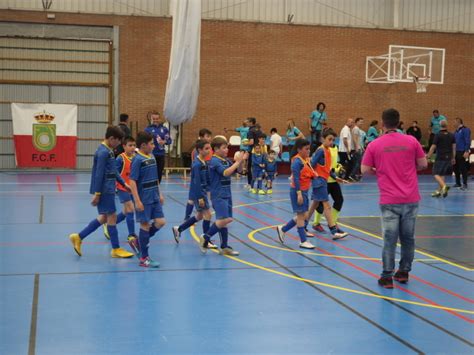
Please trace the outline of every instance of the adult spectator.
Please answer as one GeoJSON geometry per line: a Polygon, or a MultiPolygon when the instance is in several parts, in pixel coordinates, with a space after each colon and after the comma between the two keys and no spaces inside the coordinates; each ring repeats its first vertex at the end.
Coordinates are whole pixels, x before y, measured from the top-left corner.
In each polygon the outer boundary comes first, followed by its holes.
{"type": "Polygon", "coordinates": [[[470,166],[469,160],[471,140],[471,133],[470,129],[463,124],[463,120],[460,118],[456,118],[455,120],[457,128],[455,132],[455,136],[456,150],[454,170],[455,173],[456,183],[453,187],[458,187],[463,191],[468,188],[467,183],[467,179],[470,166]],[[463,180],[463,184],[461,186],[461,175],[463,180]]]}
{"type": "Polygon", "coordinates": [[[367,132],[367,142],[369,143],[373,141],[377,138],[378,138],[379,134],[377,126],[378,126],[378,122],[377,120],[373,120],[370,124],[369,128],[367,132]]]}
{"type": "MultiPolygon", "coordinates": [[[[118,127],[122,130],[124,138],[132,136],[130,128],[128,127],[128,123],[129,115],[125,113],[121,113],[119,117],[119,122],[118,127]]],[[[116,157],[125,151],[121,143],[114,150],[114,152],[116,157]]]]}
{"type": "Polygon", "coordinates": [[[421,145],[414,137],[398,133],[397,128],[400,118],[399,112],[393,108],[383,111],[382,118],[385,134],[369,144],[364,155],[361,168],[363,174],[375,173],[380,193],[380,205],[382,216],[382,225],[384,244],[382,253],[383,271],[378,282],[383,288],[393,288],[393,279],[402,283],[408,282],[415,251],[415,240],[414,236],[416,219],[420,197],[418,185],[417,171],[427,168],[427,161],[421,145]],[[401,249],[401,257],[398,270],[394,275],[395,261],[395,252],[398,239],[400,239],[401,249]]]}
{"type": "Polygon", "coordinates": [[[316,109],[312,112],[308,121],[308,126],[311,133],[311,146],[310,155],[321,145],[321,137],[323,126],[326,126],[327,122],[327,115],[325,111],[326,106],[323,102],[319,102],[316,106],[316,109]]]}
{"type": "Polygon", "coordinates": [[[418,127],[418,123],[416,120],[412,122],[412,126],[411,126],[407,129],[406,134],[410,135],[416,138],[418,142],[420,142],[422,137],[422,133],[420,128],[418,127]]]}
{"type": "Polygon", "coordinates": [[[304,139],[305,137],[301,131],[301,130],[297,128],[293,119],[288,119],[287,122],[287,127],[286,136],[288,140],[288,143],[290,151],[290,157],[293,157],[297,153],[295,149],[294,150],[295,144],[295,142],[299,139],[304,139]]]}
{"type": "Polygon", "coordinates": [[[163,171],[165,166],[165,155],[166,151],[165,146],[171,144],[172,142],[168,128],[164,126],[165,119],[161,117],[160,113],[156,111],[152,111],[148,113],[147,117],[149,121],[149,126],[145,128],[145,131],[153,135],[153,142],[155,146],[153,152],[157,164],[158,178],[159,182],[161,183],[163,171]]]}
{"type": "Polygon", "coordinates": [[[249,147],[249,153],[247,163],[247,176],[248,186],[250,186],[252,181],[252,151],[255,145],[258,144],[258,139],[262,134],[261,130],[259,125],[257,125],[256,118],[252,117],[248,117],[246,121],[247,121],[247,125],[249,129],[247,136],[248,141],[246,145],[249,147]]]}
{"type": "Polygon", "coordinates": [[[345,173],[344,179],[348,179],[352,170],[353,165],[351,157],[351,152],[353,148],[352,137],[352,129],[354,125],[354,120],[351,118],[349,118],[344,126],[341,130],[339,137],[340,137],[339,146],[339,159],[342,166],[344,167],[345,173]]]}
{"type": "Polygon", "coordinates": [[[440,125],[441,121],[446,121],[447,123],[447,119],[444,115],[440,115],[439,110],[437,110],[437,109],[433,111],[433,115],[430,121],[430,133],[428,146],[431,147],[435,135],[439,133],[440,129],[440,125]]]}
{"type": "Polygon", "coordinates": [[[433,174],[435,179],[438,183],[439,189],[433,192],[431,196],[434,197],[441,197],[439,196],[447,197],[449,189],[445,182],[445,176],[452,175],[453,170],[453,166],[455,162],[455,156],[456,150],[454,134],[448,132],[447,121],[441,121],[439,133],[435,135],[433,142],[426,157],[430,159],[434,152],[436,151],[436,159],[433,166],[433,174]]]}
{"type": "Polygon", "coordinates": [[[366,135],[364,131],[360,128],[363,123],[363,118],[359,117],[355,119],[354,126],[351,131],[352,135],[352,144],[353,148],[352,152],[352,158],[353,162],[352,166],[352,170],[349,174],[349,179],[353,181],[358,181],[360,176],[360,167],[362,159],[363,152],[365,147],[365,139],[366,135]]]}
{"type": "Polygon", "coordinates": [[[270,133],[270,150],[273,150],[277,155],[278,157],[282,152],[282,139],[278,132],[276,128],[271,128],[270,133]]]}

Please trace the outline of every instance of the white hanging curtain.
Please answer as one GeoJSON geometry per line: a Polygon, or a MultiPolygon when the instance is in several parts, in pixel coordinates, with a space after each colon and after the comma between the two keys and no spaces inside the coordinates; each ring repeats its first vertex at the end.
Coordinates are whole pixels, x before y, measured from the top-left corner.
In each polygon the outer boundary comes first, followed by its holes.
{"type": "Polygon", "coordinates": [[[173,17],[172,36],[172,41],[169,71],[164,104],[164,114],[167,120],[173,125],[178,125],[193,118],[196,110],[199,90],[200,50],[201,20],[201,0],[172,0],[170,4],[170,11],[173,17]]]}

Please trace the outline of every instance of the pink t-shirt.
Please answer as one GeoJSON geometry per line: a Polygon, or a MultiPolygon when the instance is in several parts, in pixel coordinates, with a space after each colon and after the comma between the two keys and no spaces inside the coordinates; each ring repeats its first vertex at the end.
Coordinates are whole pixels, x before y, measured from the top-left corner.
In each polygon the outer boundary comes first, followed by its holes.
{"type": "Polygon", "coordinates": [[[376,173],[378,185],[380,192],[380,204],[402,204],[419,202],[420,198],[416,166],[416,160],[426,156],[419,142],[412,136],[403,134],[396,132],[391,132],[380,137],[370,143],[367,148],[364,154],[362,165],[373,167],[376,169],[376,173]]]}

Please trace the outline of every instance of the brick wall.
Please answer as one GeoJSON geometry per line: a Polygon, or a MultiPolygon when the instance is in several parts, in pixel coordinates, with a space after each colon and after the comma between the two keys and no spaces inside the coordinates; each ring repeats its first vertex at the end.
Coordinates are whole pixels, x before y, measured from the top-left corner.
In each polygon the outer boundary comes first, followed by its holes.
{"type": "MultiPolygon", "coordinates": [[[[255,116],[266,132],[273,126],[284,132],[287,118],[292,118],[307,134],[307,117],[319,100],[326,103],[330,126],[338,131],[348,117],[366,117],[365,128],[371,119],[379,119],[383,108],[394,107],[400,110],[406,129],[412,120],[418,120],[425,134],[432,110],[437,108],[450,119],[460,116],[474,129],[474,35],[460,34],[307,26],[215,21],[203,21],[201,47],[201,85],[198,109],[195,119],[184,126],[184,148],[189,148],[201,127],[208,127],[215,134],[222,134],[224,127],[237,127],[244,117],[255,116]],[[389,44],[398,44],[446,48],[445,85],[429,85],[427,94],[416,94],[415,84],[365,84],[365,56],[386,53],[389,44]]],[[[70,14],[57,14],[54,23],[88,25],[120,25],[120,111],[129,113],[133,120],[139,120],[141,128],[145,126],[145,114],[151,109],[162,110],[168,70],[171,35],[171,19],[129,16],[113,16],[70,14]]],[[[0,20],[26,22],[49,22],[44,13],[0,10],[0,20]]]]}

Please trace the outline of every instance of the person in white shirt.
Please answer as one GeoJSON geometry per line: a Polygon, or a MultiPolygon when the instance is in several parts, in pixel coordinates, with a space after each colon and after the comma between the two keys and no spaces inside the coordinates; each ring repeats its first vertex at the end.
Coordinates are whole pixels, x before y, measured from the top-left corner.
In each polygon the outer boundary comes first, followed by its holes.
{"type": "Polygon", "coordinates": [[[270,137],[270,142],[271,142],[270,146],[270,150],[273,150],[276,154],[278,157],[282,152],[282,140],[281,136],[277,133],[277,129],[276,128],[272,128],[270,131],[271,136],[270,137]]]}
{"type": "Polygon", "coordinates": [[[346,125],[342,129],[340,133],[339,152],[339,157],[340,163],[344,168],[346,173],[344,179],[348,179],[352,169],[351,153],[352,147],[352,129],[354,125],[354,122],[352,118],[350,118],[346,121],[346,125]]]}

